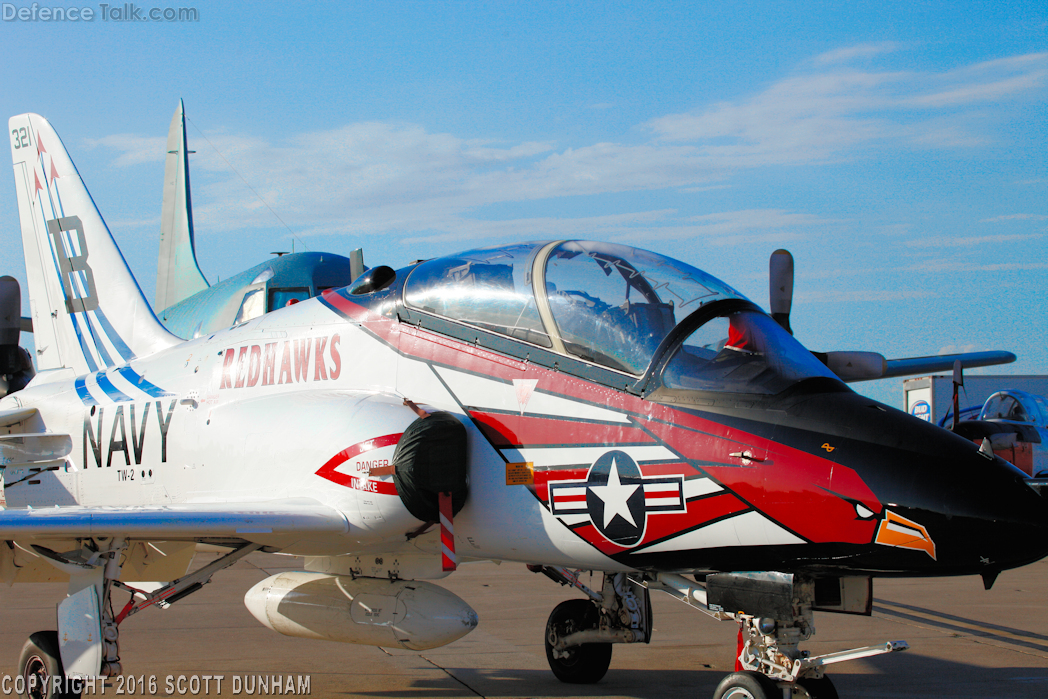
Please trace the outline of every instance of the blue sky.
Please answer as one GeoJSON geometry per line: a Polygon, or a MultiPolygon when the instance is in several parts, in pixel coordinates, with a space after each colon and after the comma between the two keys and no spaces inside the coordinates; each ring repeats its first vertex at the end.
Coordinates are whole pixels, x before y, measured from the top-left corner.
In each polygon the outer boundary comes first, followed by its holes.
{"type": "MultiPolygon", "coordinates": [[[[812,349],[869,349],[891,357],[1002,348],[1019,354],[1019,362],[996,372],[1048,375],[1046,293],[1048,286],[1048,5],[1042,2],[946,3],[587,3],[278,3],[147,2],[141,8],[195,7],[198,22],[0,22],[5,68],[0,103],[6,116],[32,111],[46,116],[61,136],[148,297],[154,288],[166,130],[180,96],[188,113],[198,258],[207,278],[227,277],[291,245],[336,253],[363,246],[367,263],[398,267],[412,260],[499,241],[572,237],[614,240],[675,256],[717,275],[766,307],[768,255],[779,246],[792,250],[798,264],[793,326],[799,339],[812,349]],[[263,205],[226,161],[263,197],[263,205]]],[[[0,238],[10,252],[4,271],[24,280],[11,169],[0,171],[0,238]]],[[[853,386],[893,405],[901,404],[901,379],[853,386]]]]}

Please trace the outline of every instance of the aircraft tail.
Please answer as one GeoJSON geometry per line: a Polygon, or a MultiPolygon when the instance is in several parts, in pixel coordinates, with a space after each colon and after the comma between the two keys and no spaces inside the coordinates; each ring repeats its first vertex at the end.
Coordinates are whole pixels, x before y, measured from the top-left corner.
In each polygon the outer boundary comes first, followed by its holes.
{"type": "Polygon", "coordinates": [[[187,144],[183,103],[181,99],[171,122],[167,141],[160,242],[155,303],[155,309],[160,312],[209,287],[208,282],[200,270],[196,259],[190,187],[187,144]]]}
{"type": "Polygon", "coordinates": [[[38,370],[69,367],[82,374],[122,365],[137,356],[145,356],[182,342],[163,328],[151,309],[55,130],[43,117],[27,113],[9,119],[16,188],[36,348],[38,370]]]}

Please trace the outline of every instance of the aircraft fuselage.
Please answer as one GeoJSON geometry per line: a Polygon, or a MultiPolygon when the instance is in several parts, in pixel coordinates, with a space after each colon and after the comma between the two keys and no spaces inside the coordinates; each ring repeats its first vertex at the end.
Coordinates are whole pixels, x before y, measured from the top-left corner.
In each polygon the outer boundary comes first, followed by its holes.
{"type": "Polygon", "coordinates": [[[661,389],[646,395],[585,378],[567,357],[551,368],[535,352],[522,358],[493,350],[480,329],[473,344],[400,319],[395,287],[366,302],[339,291],[101,373],[76,378],[45,374],[11,401],[39,408],[45,429],[74,436],[68,466],[8,490],[8,506],[175,504],[309,498],[339,509],[349,522],[348,534],[284,544],[286,553],[321,555],[402,550],[406,533],[420,526],[400,502],[389,468],[399,436],[416,417],[402,399],[455,414],[468,427],[470,496],[455,522],[460,555],[607,570],[793,570],[824,574],[922,575],[976,573],[1020,565],[1040,556],[1029,538],[1046,527],[1043,502],[1007,463],[985,458],[968,442],[863,397],[828,379],[813,379],[782,395],[751,401],[661,389]]]}

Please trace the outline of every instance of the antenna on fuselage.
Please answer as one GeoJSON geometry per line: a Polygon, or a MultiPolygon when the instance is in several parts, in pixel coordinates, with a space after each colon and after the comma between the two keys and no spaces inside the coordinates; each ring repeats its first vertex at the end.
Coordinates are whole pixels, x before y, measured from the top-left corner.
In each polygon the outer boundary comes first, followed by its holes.
{"type": "Polygon", "coordinates": [[[362,248],[357,248],[349,253],[351,282],[354,281],[364,273],[364,265],[362,248]]]}

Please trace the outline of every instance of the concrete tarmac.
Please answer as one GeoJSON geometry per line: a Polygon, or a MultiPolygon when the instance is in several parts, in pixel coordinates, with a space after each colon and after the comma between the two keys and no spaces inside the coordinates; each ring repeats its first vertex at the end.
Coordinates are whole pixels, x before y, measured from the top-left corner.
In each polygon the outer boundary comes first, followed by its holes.
{"type": "MultiPolygon", "coordinates": [[[[105,686],[105,696],[274,696],[272,676],[279,676],[282,691],[289,676],[296,693],[307,676],[310,696],[391,698],[556,697],[592,696],[643,699],[711,697],[719,680],[733,668],[737,626],[715,621],[661,593],[653,593],[654,630],[651,644],[616,645],[609,674],[595,686],[564,685],[548,670],[542,638],[547,617],[557,602],[580,595],[516,564],[473,563],[438,583],[459,595],[479,613],[480,625],[471,634],[445,647],[419,653],[285,637],[263,628],[243,606],[243,594],[255,583],[276,572],[298,568],[297,559],[256,553],[215,576],[212,583],[166,610],[146,609],[121,625],[121,653],[125,675],[105,686]],[[260,692],[259,676],[267,678],[267,691],[260,692]],[[150,692],[150,676],[156,679],[155,691],[150,692]]],[[[842,698],[1042,698],[1048,695],[1048,562],[1002,573],[991,591],[984,591],[980,578],[876,580],[873,617],[816,614],[817,635],[802,647],[819,654],[894,640],[908,640],[912,650],[838,665],[830,673],[842,698]]],[[[13,676],[21,647],[31,632],[55,628],[55,605],[65,594],[65,584],[16,585],[2,590],[3,622],[0,626],[0,675],[13,676]]],[[[194,567],[213,559],[215,554],[200,553],[194,567]]],[[[123,605],[126,595],[117,592],[115,605],[123,605]]]]}

